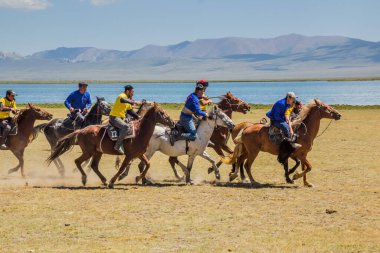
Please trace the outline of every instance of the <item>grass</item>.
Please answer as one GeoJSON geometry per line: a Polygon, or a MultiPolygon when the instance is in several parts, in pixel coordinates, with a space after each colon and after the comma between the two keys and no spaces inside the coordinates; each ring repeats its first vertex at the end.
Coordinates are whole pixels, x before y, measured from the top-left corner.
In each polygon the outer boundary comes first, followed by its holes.
{"type": "MultiPolygon", "coordinates": [[[[309,176],[309,181],[315,184],[316,188],[303,188],[300,180],[294,185],[286,184],[281,166],[277,163],[275,157],[262,152],[253,166],[253,176],[264,185],[256,189],[242,183],[227,183],[229,169],[226,165],[221,166],[222,185],[213,185],[214,175],[207,175],[208,163],[197,157],[191,176],[197,183],[191,187],[173,181],[174,177],[165,156],[158,154],[154,156],[149,176],[156,184],[152,186],[135,185],[136,162],[133,163],[130,176],[113,190],[103,188],[93,171],[89,173],[89,185],[85,188],[81,187],[79,174],[73,172],[73,159],[79,155],[78,147],[63,157],[68,177],[61,179],[53,166],[46,167],[45,160],[49,153],[46,139],[41,135],[26,149],[25,162],[28,179],[21,179],[19,173],[8,175],[6,171],[17,163],[9,151],[1,151],[0,192],[0,252],[190,252],[380,252],[380,176],[379,172],[380,142],[379,124],[380,120],[380,111],[376,109],[359,110],[350,108],[341,110],[343,117],[341,121],[334,122],[323,136],[315,140],[313,149],[309,156],[313,169],[309,176]],[[337,212],[330,214],[326,213],[326,208],[337,212]]],[[[265,109],[257,109],[246,115],[233,114],[235,123],[247,120],[257,122],[265,113],[265,109]]],[[[108,179],[116,172],[113,167],[114,157],[105,156],[101,163],[101,170],[108,179]]],[[[57,117],[63,117],[67,110],[60,108],[48,108],[57,117]]],[[[176,119],[179,113],[177,109],[168,108],[168,112],[176,119]]],[[[321,126],[323,130],[329,121],[323,120],[321,126]]],[[[210,150],[210,154],[217,160],[216,154],[210,150]]]]}

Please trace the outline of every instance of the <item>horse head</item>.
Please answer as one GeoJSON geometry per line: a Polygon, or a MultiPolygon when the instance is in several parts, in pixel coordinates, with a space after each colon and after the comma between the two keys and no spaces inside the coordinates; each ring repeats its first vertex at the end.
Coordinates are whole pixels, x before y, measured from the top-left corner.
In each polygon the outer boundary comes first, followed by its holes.
{"type": "Polygon", "coordinates": [[[106,102],[104,97],[96,97],[97,99],[96,108],[97,106],[97,112],[95,113],[107,116],[110,114],[111,110],[111,105],[107,102],[106,102]]]}
{"type": "Polygon", "coordinates": [[[156,123],[160,123],[161,124],[169,127],[172,128],[175,126],[175,122],[171,118],[162,108],[159,103],[154,102],[153,105],[153,107],[149,110],[153,110],[155,111],[156,119],[156,123]]]}
{"type": "Polygon", "coordinates": [[[226,127],[230,130],[232,130],[235,126],[232,120],[220,109],[216,106],[215,106],[209,110],[208,115],[208,119],[211,120],[215,121],[216,125],[224,127],[226,127]]]}
{"type": "Polygon", "coordinates": [[[248,103],[235,96],[229,91],[224,96],[223,94],[222,99],[220,103],[219,102],[219,107],[223,110],[229,109],[229,107],[232,111],[239,112],[245,114],[249,111],[250,111],[251,108],[248,103]]]}
{"type": "Polygon", "coordinates": [[[51,120],[53,117],[53,115],[46,111],[30,103],[28,103],[28,107],[27,107],[26,111],[30,111],[35,119],[40,120],[51,120]]]}
{"type": "Polygon", "coordinates": [[[326,104],[322,102],[318,99],[314,99],[315,104],[318,109],[321,116],[321,118],[325,118],[329,119],[340,120],[342,115],[335,109],[333,107],[326,104]]]}

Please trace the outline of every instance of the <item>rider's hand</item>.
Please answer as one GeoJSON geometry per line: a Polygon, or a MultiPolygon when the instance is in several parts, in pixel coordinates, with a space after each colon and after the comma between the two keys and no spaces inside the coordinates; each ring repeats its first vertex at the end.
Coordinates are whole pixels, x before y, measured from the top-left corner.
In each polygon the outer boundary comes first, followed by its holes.
{"type": "Polygon", "coordinates": [[[135,101],[135,103],[134,104],[138,106],[141,106],[142,104],[143,103],[139,101],[135,101]]]}
{"type": "Polygon", "coordinates": [[[16,114],[18,111],[17,109],[11,108],[12,113],[16,114]]]}
{"type": "Polygon", "coordinates": [[[88,109],[86,107],[83,111],[84,114],[85,112],[85,115],[88,111],[88,109]]]}
{"type": "Polygon", "coordinates": [[[214,102],[210,99],[208,99],[207,103],[208,101],[208,104],[210,104],[214,102]]]}
{"type": "Polygon", "coordinates": [[[69,110],[71,113],[74,112],[75,109],[71,107],[69,110]]]}

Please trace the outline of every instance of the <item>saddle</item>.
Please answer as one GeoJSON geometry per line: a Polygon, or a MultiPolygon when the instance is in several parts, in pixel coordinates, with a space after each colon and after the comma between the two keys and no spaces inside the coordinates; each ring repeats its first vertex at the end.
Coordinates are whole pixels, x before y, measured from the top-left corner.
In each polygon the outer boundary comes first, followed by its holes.
{"type": "Polygon", "coordinates": [[[67,129],[75,131],[73,130],[76,130],[82,128],[82,125],[77,125],[80,124],[75,121],[77,121],[75,117],[71,116],[73,115],[69,113],[68,115],[67,113],[67,118],[65,119],[64,120],[61,124],[61,126],[62,126],[67,129]]]}
{"type": "MultiPolygon", "coordinates": [[[[8,135],[9,136],[13,135],[17,135],[18,131],[18,128],[16,124],[12,122],[10,123],[11,127],[11,130],[8,135]]],[[[3,135],[3,130],[4,130],[0,125],[0,137],[4,136],[3,135]]]]}
{"type": "MultiPolygon", "coordinates": [[[[269,128],[268,132],[269,138],[269,140],[273,143],[277,145],[280,145],[283,141],[285,138],[285,136],[280,129],[274,126],[267,122],[267,121],[264,117],[260,122],[260,124],[262,124],[269,128]]],[[[295,142],[297,139],[298,135],[296,132],[297,129],[293,127],[294,133],[292,141],[295,142]]]]}
{"type": "MultiPolygon", "coordinates": [[[[169,129],[165,132],[169,135],[170,142],[173,147],[175,143],[178,139],[177,137],[181,135],[183,133],[187,133],[186,129],[181,125],[179,121],[175,124],[174,128],[169,129]]],[[[189,140],[186,140],[186,146],[185,151],[186,149],[186,155],[189,149],[189,140]]]]}
{"type": "MultiPolygon", "coordinates": [[[[110,124],[106,125],[108,126],[104,126],[101,128],[105,128],[107,133],[109,137],[112,141],[116,141],[118,139],[120,130],[112,125],[110,124]]],[[[128,122],[128,133],[126,137],[123,139],[128,139],[136,137],[135,136],[135,130],[134,125],[131,121],[129,124],[128,122]]]]}

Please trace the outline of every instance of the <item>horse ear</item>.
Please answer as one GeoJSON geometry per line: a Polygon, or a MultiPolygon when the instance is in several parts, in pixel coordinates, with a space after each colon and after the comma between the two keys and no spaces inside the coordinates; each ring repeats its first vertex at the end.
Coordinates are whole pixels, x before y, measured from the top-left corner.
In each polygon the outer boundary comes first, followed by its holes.
{"type": "Polygon", "coordinates": [[[97,101],[99,101],[99,97],[97,95],[96,97],[97,101]]]}
{"type": "Polygon", "coordinates": [[[31,103],[28,103],[28,107],[31,109],[33,106],[31,103]]]}
{"type": "Polygon", "coordinates": [[[314,99],[315,104],[318,106],[320,105],[320,103],[318,99],[314,99]]]}

